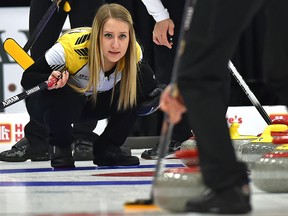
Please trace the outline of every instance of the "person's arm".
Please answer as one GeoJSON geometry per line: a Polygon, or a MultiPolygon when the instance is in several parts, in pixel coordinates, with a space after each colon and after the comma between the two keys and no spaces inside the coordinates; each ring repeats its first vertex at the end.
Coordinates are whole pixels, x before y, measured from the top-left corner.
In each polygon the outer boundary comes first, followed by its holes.
{"type": "Polygon", "coordinates": [[[24,72],[22,76],[21,83],[21,84],[24,89],[28,89],[40,84],[42,82],[47,81],[53,71],[62,71],[65,67],[65,58],[64,49],[61,44],[57,43],[54,46],[46,52],[46,54],[41,57],[33,64],[27,69],[24,72]]]}
{"type": "Polygon", "coordinates": [[[170,18],[168,10],[163,5],[161,0],[142,0],[149,14],[153,17],[156,22],[159,22],[170,18]]]}
{"type": "Polygon", "coordinates": [[[23,76],[22,74],[21,84],[24,89],[29,89],[47,80],[50,75],[52,71],[52,70],[49,66],[45,58],[45,56],[41,56],[37,61],[24,71],[23,76]]]}
{"type": "Polygon", "coordinates": [[[171,49],[173,43],[169,40],[167,36],[169,35],[172,37],[174,34],[174,23],[170,18],[168,10],[165,8],[161,1],[162,0],[142,0],[149,14],[153,17],[156,22],[153,32],[153,41],[158,45],[163,45],[171,49]]]}

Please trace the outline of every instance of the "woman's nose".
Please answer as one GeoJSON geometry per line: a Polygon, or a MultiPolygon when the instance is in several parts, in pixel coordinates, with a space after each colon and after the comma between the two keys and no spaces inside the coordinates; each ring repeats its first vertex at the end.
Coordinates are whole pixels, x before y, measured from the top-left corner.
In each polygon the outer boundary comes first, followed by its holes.
{"type": "Polygon", "coordinates": [[[119,46],[119,42],[117,38],[114,39],[112,44],[113,48],[118,48],[119,46]]]}

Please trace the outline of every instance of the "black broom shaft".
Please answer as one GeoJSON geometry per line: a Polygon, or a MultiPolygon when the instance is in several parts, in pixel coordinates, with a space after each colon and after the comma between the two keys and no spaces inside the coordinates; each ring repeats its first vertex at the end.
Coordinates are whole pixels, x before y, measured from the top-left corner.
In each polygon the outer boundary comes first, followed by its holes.
{"type": "Polygon", "coordinates": [[[268,125],[271,125],[272,123],[271,119],[260,103],[259,101],[246,83],[235,67],[231,61],[229,61],[229,68],[233,76],[236,80],[246,95],[254,106],[258,111],[268,125]]]}
{"type": "Polygon", "coordinates": [[[50,87],[54,85],[58,80],[57,78],[53,78],[48,81],[45,81],[34,87],[16,95],[9,98],[1,102],[0,106],[0,110],[3,110],[8,107],[16,103],[21,101],[21,100],[25,99],[31,95],[42,90],[47,89],[47,87],[50,87]]]}
{"type": "Polygon", "coordinates": [[[42,83],[30,89],[18,94],[7,99],[3,101],[2,102],[0,105],[0,110],[2,110],[24,99],[33,94],[46,88],[47,88],[47,82],[42,82],[42,83]]]}
{"type": "Polygon", "coordinates": [[[54,0],[46,12],[43,17],[38,24],[33,32],[24,46],[23,49],[26,52],[28,52],[31,48],[41,33],[44,28],[47,24],[54,13],[58,7],[58,1],[60,0],[54,0]]]}

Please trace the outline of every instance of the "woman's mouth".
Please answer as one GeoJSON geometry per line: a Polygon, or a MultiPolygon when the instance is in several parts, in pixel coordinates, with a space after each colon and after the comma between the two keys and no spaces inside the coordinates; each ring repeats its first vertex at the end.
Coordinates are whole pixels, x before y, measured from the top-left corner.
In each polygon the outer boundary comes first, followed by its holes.
{"type": "Polygon", "coordinates": [[[121,53],[119,52],[113,51],[109,51],[110,54],[113,55],[117,55],[121,53]]]}

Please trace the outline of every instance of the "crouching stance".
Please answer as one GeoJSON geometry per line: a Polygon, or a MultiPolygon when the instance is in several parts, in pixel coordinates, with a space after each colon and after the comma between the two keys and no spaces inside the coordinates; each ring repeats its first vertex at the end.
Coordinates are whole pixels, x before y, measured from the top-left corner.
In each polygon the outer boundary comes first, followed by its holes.
{"type": "Polygon", "coordinates": [[[139,165],[138,157],[124,154],[119,147],[124,143],[138,115],[140,104],[148,100],[157,88],[156,81],[153,77],[153,72],[148,65],[143,62],[141,49],[136,40],[131,14],[123,7],[117,4],[105,4],[97,12],[93,22],[92,28],[85,27],[70,30],[62,35],[51,49],[47,51],[44,56],[39,59],[23,73],[21,83],[24,88],[28,89],[46,80],[56,82],[52,87],[30,96],[26,102],[30,118],[46,126],[49,130],[49,142],[52,147],[51,158],[51,166],[56,168],[67,167],[75,167],[70,145],[73,141],[71,124],[78,122],[88,122],[93,120],[110,119],[104,131],[95,142],[93,148],[94,164],[100,166],[127,165],[139,165]]]}

